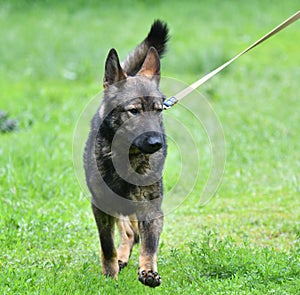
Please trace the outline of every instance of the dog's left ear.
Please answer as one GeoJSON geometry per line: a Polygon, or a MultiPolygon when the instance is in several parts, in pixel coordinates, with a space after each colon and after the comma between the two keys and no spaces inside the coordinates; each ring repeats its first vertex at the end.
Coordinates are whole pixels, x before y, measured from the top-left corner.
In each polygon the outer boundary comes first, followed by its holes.
{"type": "Polygon", "coordinates": [[[158,83],[160,79],[160,61],[159,56],[157,50],[153,47],[151,47],[148,51],[147,55],[141,68],[137,74],[137,75],[141,76],[145,76],[157,80],[158,83]]]}
{"type": "Polygon", "coordinates": [[[126,79],[127,75],[126,74],[123,70],[120,64],[119,60],[118,55],[115,49],[111,49],[107,57],[105,65],[105,74],[103,84],[104,89],[105,89],[110,85],[120,81],[126,79]]]}

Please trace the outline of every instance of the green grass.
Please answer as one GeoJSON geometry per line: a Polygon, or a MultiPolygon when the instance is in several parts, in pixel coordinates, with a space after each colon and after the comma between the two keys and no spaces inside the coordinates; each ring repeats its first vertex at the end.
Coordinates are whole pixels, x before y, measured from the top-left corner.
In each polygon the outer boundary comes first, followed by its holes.
{"type": "MultiPolygon", "coordinates": [[[[213,199],[204,207],[199,202],[199,196],[209,172],[211,159],[207,139],[201,126],[194,127],[193,117],[186,114],[183,121],[193,134],[199,148],[201,158],[200,177],[192,193],[181,206],[166,215],[159,256],[159,270],[163,280],[162,286],[154,290],[142,286],[137,280],[138,248],[134,249],[128,268],[121,272],[118,282],[102,277],[98,253],[99,244],[88,198],[78,183],[74,170],[72,153],[73,135],[77,120],[91,98],[100,91],[105,57],[110,47],[115,47],[122,58],[145,36],[153,19],[160,18],[169,23],[172,37],[168,53],[162,62],[162,75],[190,83],[233,56],[300,8],[294,1],[144,1],[116,1],[112,4],[102,1],[13,1],[3,0],[0,4],[0,111],[7,111],[7,118],[17,121],[17,130],[0,134],[0,294],[281,294],[298,294],[300,287],[300,223],[300,198],[299,83],[299,21],[248,54],[203,86],[200,91],[209,101],[221,123],[226,141],[226,165],[221,186],[213,199]]],[[[165,176],[165,187],[170,190],[178,177],[178,158],[175,145],[171,142],[165,176]]],[[[184,183],[190,183],[192,171],[181,176],[185,181],[174,192],[174,199],[182,197],[185,192],[184,183]]],[[[197,110],[197,97],[189,97],[191,105],[197,110]]],[[[169,136],[177,139],[176,129],[168,128],[169,136]]],[[[174,107],[170,112],[180,117],[180,108],[174,107]]],[[[165,201],[171,203],[173,195],[165,201]]],[[[193,161],[192,152],[188,161],[193,161]]]]}

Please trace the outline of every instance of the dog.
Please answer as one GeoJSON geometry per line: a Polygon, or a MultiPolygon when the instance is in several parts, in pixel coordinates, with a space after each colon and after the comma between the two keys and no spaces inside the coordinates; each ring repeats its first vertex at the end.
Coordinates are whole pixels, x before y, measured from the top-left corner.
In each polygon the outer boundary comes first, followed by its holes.
{"type": "Polygon", "coordinates": [[[152,287],[158,287],[162,281],[157,268],[157,255],[159,240],[163,225],[163,213],[161,207],[163,195],[162,173],[167,151],[167,147],[162,115],[164,96],[159,89],[160,75],[160,59],[166,51],[166,45],[169,38],[169,31],[166,23],[156,20],[152,25],[147,37],[120,63],[118,55],[115,49],[110,50],[105,63],[104,92],[102,101],[91,123],[91,129],[86,144],[84,154],[84,165],[87,185],[92,195],[92,208],[99,234],[101,250],[102,274],[118,279],[118,274],[128,263],[133,246],[141,240],[141,246],[139,258],[138,280],[145,285],[152,287]],[[116,249],[114,239],[114,229],[116,223],[120,236],[120,246],[116,249]]]}

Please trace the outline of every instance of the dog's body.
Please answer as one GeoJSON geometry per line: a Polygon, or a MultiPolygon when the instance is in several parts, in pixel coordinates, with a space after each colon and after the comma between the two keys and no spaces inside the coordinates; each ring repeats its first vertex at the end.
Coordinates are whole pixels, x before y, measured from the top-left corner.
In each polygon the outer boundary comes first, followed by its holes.
{"type": "Polygon", "coordinates": [[[133,245],[141,238],[141,248],[139,262],[139,279],[143,284],[153,287],[160,285],[161,279],[157,272],[157,252],[159,239],[163,224],[163,216],[161,205],[163,195],[162,178],[162,170],[166,154],[166,144],[162,119],[163,102],[164,97],[159,89],[160,67],[159,57],[164,53],[168,35],[168,27],[163,23],[157,20],[152,26],[147,38],[124,60],[121,67],[116,51],[112,49],[107,58],[105,67],[104,90],[104,95],[101,105],[93,119],[91,129],[85,150],[84,159],[86,178],[88,186],[92,194],[92,207],[98,229],[102,251],[101,255],[103,274],[117,278],[119,271],[127,265],[133,245]],[[116,221],[121,237],[120,245],[117,251],[114,244],[114,225],[116,221]]]}

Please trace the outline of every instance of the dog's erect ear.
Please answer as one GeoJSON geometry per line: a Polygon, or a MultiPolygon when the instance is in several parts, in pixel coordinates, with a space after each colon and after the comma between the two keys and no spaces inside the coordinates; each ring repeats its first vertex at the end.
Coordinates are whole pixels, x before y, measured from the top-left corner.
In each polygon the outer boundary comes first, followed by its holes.
{"type": "Polygon", "coordinates": [[[157,79],[159,82],[160,76],[160,61],[159,56],[157,50],[153,47],[151,47],[148,51],[147,55],[141,68],[137,74],[137,75],[144,76],[157,79]]]}
{"type": "Polygon", "coordinates": [[[117,53],[115,49],[111,49],[107,57],[105,65],[105,73],[103,85],[105,89],[106,88],[110,85],[120,81],[126,79],[127,75],[126,74],[121,67],[117,53]]]}

